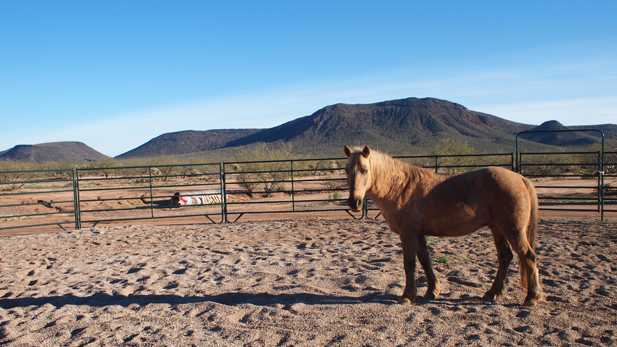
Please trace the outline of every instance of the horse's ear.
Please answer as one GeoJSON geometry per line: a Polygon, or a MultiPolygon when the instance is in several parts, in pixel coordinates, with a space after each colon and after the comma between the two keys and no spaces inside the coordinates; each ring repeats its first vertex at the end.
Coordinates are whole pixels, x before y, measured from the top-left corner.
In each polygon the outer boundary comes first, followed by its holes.
{"type": "Polygon", "coordinates": [[[344,151],[347,157],[349,157],[351,155],[352,151],[347,145],[346,145],[345,144],[344,151]]]}
{"type": "Polygon", "coordinates": [[[370,149],[367,144],[363,149],[362,151],[362,155],[364,158],[368,158],[370,154],[370,149]]]}

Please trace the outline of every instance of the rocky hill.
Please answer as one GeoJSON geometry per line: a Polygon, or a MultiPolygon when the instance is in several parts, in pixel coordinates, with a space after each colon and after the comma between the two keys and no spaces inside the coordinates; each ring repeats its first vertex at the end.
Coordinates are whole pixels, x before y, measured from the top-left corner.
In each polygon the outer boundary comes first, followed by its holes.
{"type": "Polygon", "coordinates": [[[515,133],[533,128],[533,126],[512,122],[487,114],[471,111],[461,105],[442,100],[430,98],[421,99],[409,98],[372,104],[351,105],[339,104],[326,107],[312,114],[231,142],[226,147],[239,146],[262,142],[269,143],[291,142],[294,146],[295,152],[307,152],[316,155],[340,155],[341,149],[345,144],[354,145],[368,144],[392,154],[424,153],[443,138],[451,138],[467,142],[470,146],[479,151],[512,150],[515,133]]]}
{"type": "Polygon", "coordinates": [[[68,162],[99,161],[108,158],[108,157],[81,142],[54,142],[31,145],[18,145],[6,151],[0,152],[0,160],[4,160],[9,159],[24,162],[34,162],[38,163],[67,161],[68,162]]]}
{"type": "Polygon", "coordinates": [[[598,142],[601,135],[598,131],[583,131],[581,130],[593,128],[603,131],[605,135],[611,136],[617,132],[617,126],[613,125],[600,125],[585,127],[581,126],[575,127],[566,127],[557,121],[553,120],[544,123],[539,126],[529,130],[530,133],[521,134],[520,138],[548,145],[562,147],[586,147],[598,142]],[[575,132],[570,132],[573,130],[579,130],[575,132]]]}
{"type": "Polygon", "coordinates": [[[181,155],[199,152],[214,150],[224,147],[232,141],[249,136],[261,130],[262,129],[225,129],[223,130],[195,131],[183,131],[163,134],[132,150],[124,153],[116,157],[118,159],[127,159],[155,157],[169,155],[181,155]]]}

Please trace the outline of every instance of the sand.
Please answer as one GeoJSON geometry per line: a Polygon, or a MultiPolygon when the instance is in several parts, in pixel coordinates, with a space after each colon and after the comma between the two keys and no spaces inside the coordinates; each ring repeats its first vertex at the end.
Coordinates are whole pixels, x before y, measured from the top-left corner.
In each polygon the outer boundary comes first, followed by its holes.
{"type": "MultiPolygon", "coordinates": [[[[519,286],[517,261],[510,268],[506,298],[493,303],[479,299],[490,286],[496,270],[496,256],[490,232],[484,229],[463,238],[432,238],[428,241],[436,272],[442,283],[442,297],[430,300],[419,297],[413,307],[395,304],[405,285],[399,237],[389,231],[384,221],[366,221],[310,219],[174,226],[105,226],[65,232],[2,237],[0,247],[0,343],[14,346],[97,346],[102,345],[169,346],[314,346],[337,345],[351,346],[556,345],[617,345],[617,223],[588,220],[542,219],[540,225],[537,250],[544,298],[536,308],[522,307],[524,295],[519,286]]],[[[419,295],[427,289],[423,270],[418,273],[419,295]]]]}

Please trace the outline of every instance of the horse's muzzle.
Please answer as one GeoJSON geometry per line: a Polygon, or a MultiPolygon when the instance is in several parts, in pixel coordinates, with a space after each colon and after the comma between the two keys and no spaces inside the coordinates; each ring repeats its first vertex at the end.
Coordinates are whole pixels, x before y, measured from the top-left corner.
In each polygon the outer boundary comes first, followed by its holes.
{"type": "Polygon", "coordinates": [[[363,201],[363,198],[354,198],[350,196],[347,201],[348,206],[350,207],[353,212],[358,212],[361,210],[363,201]]]}

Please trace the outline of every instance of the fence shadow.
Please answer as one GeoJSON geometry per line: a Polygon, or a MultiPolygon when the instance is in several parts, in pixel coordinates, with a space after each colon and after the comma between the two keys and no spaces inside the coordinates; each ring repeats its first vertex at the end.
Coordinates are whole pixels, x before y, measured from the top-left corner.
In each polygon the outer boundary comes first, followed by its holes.
{"type": "Polygon", "coordinates": [[[398,297],[393,295],[369,294],[358,297],[301,293],[297,294],[242,293],[227,293],[215,295],[193,296],[165,295],[131,295],[125,296],[117,294],[97,293],[90,296],[81,297],[70,294],[59,296],[50,296],[34,298],[6,298],[0,299],[0,308],[6,309],[19,308],[30,306],[41,306],[49,304],[58,308],[68,305],[99,307],[118,305],[125,307],[134,304],[142,306],[149,304],[168,304],[172,305],[211,302],[228,305],[250,304],[263,306],[277,304],[290,304],[301,303],[309,305],[337,305],[360,304],[369,302],[389,304],[396,302],[398,297]]]}
{"type": "MultiPolygon", "coordinates": [[[[307,305],[353,305],[369,303],[376,303],[388,305],[392,305],[398,302],[399,297],[395,295],[389,295],[381,293],[371,293],[360,296],[347,296],[303,293],[289,294],[247,293],[226,293],[215,295],[193,296],[165,295],[131,295],[125,296],[117,294],[97,293],[90,296],[81,297],[70,294],[59,296],[50,296],[35,298],[6,298],[0,299],[0,308],[5,309],[22,308],[30,306],[35,306],[39,307],[48,304],[58,308],[68,305],[98,307],[117,305],[125,307],[135,304],[142,306],[150,304],[164,304],[175,305],[210,302],[232,306],[243,304],[250,304],[260,306],[268,306],[277,304],[290,305],[301,303],[307,305]]],[[[475,306],[482,305],[503,305],[502,303],[487,301],[479,297],[465,296],[454,299],[450,298],[428,299],[420,296],[415,299],[414,305],[420,306],[437,303],[448,306],[469,305],[475,306]]],[[[513,303],[504,306],[519,306],[513,303]]]]}

